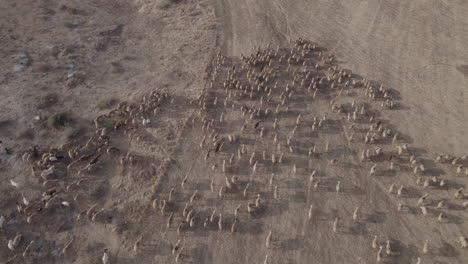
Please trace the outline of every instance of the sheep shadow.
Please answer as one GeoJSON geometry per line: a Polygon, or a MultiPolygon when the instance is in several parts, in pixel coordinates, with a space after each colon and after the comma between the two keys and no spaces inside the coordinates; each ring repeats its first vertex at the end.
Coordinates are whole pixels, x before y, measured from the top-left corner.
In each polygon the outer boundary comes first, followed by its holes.
{"type": "Polygon", "coordinates": [[[279,247],[283,250],[290,251],[295,251],[300,250],[304,248],[304,243],[302,238],[301,237],[297,237],[295,238],[287,239],[282,241],[279,243],[279,247]]]}
{"type": "Polygon", "coordinates": [[[391,240],[392,247],[394,252],[396,252],[397,253],[392,256],[392,259],[390,263],[401,264],[410,264],[415,263],[416,260],[419,255],[419,251],[417,247],[414,245],[406,245],[401,242],[402,241],[396,240],[391,240]]]}
{"type": "Polygon", "coordinates": [[[353,235],[354,236],[364,236],[368,234],[368,232],[366,224],[363,222],[358,222],[349,227],[349,234],[353,235]]]}
{"type": "Polygon", "coordinates": [[[442,245],[439,249],[438,247],[438,255],[445,257],[457,257],[460,255],[457,249],[453,246],[445,241],[444,242],[443,240],[442,245]]]}
{"type": "Polygon", "coordinates": [[[384,223],[386,220],[386,214],[382,212],[376,211],[378,212],[371,213],[373,214],[368,214],[366,218],[366,221],[372,223],[384,223]]]}

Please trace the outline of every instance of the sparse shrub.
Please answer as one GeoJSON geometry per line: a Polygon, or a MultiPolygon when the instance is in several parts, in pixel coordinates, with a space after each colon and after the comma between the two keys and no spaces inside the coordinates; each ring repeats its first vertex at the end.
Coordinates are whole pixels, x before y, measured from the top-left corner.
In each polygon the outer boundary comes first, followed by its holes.
{"type": "Polygon", "coordinates": [[[123,73],[124,71],[123,67],[120,63],[116,62],[112,62],[111,65],[111,72],[114,73],[123,73]]]}
{"type": "Polygon", "coordinates": [[[114,97],[108,97],[110,98],[105,98],[100,101],[99,102],[97,105],[98,109],[103,110],[103,109],[107,109],[113,106],[114,105],[118,102],[118,99],[114,97]]]}
{"type": "Polygon", "coordinates": [[[49,117],[47,123],[47,125],[51,128],[59,129],[64,127],[70,124],[71,120],[70,114],[66,112],[61,112],[54,114],[49,117]]]}
{"type": "Polygon", "coordinates": [[[58,95],[54,93],[50,93],[44,96],[45,97],[40,98],[37,107],[39,109],[44,109],[49,108],[55,105],[58,101],[58,95]]]}
{"type": "Polygon", "coordinates": [[[34,139],[34,130],[31,128],[27,128],[20,130],[17,135],[17,138],[20,139],[30,139],[30,140],[34,139]]]}
{"type": "Polygon", "coordinates": [[[66,28],[73,29],[77,27],[78,25],[78,24],[70,22],[65,22],[64,25],[66,28]]]}
{"type": "Polygon", "coordinates": [[[79,14],[79,10],[75,8],[66,6],[67,5],[61,5],[59,9],[62,11],[64,11],[72,15],[75,15],[79,14]]]}
{"type": "Polygon", "coordinates": [[[122,121],[122,119],[118,117],[113,117],[105,120],[103,126],[109,129],[115,128],[114,127],[118,122],[122,121]]]}
{"type": "Polygon", "coordinates": [[[160,0],[158,6],[158,8],[165,9],[169,8],[172,4],[175,4],[180,2],[182,0],[160,0]]]}
{"type": "Polygon", "coordinates": [[[39,131],[38,136],[42,138],[46,137],[48,134],[48,133],[47,129],[43,129],[39,131]]]}

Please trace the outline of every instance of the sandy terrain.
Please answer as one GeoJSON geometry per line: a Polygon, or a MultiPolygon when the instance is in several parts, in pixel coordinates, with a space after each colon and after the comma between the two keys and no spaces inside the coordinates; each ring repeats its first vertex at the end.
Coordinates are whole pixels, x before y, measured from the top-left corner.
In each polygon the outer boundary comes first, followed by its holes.
{"type": "Polygon", "coordinates": [[[466,90],[468,86],[468,4],[463,1],[271,1],[147,0],[123,1],[13,1],[0,1],[0,94],[0,170],[2,195],[0,201],[0,262],[5,263],[102,263],[106,253],[111,263],[376,263],[379,255],[381,263],[421,263],[466,263],[468,254],[459,239],[466,236],[468,165],[468,141],[464,133],[468,127],[466,90]]]}

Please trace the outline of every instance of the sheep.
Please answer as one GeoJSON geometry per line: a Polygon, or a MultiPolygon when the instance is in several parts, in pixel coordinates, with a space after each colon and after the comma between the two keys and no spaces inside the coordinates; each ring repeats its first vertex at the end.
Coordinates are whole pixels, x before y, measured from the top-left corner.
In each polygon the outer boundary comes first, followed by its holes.
{"type": "Polygon", "coordinates": [[[247,197],[248,187],[249,189],[250,183],[247,183],[245,189],[244,187],[243,196],[246,197],[247,197]]]}
{"type": "Polygon", "coordinates": [[[468,238],[466,237],[460,236],[459,239],[459,241],[461,248],[468,248],[468,238]]]}
{"type": "Polygon", "coordinates": [[[383,246],[379,246],[379,249],[377,253],[377,262],[381,262],[381,261],[383,257],[383,252],[382,254],[383,248],[383,246]]]}
{"type": "Polygon", "coordinates": [[[418,201],[417,206],[419,206],[423,204],[426,199],[428,194],[426,193],[421,197],[420,198],[418,201]]]}
{"type": "Polygon", "coordinates": [[[162,215],[164,215],[167,204],[166,200],[162,200],[162,204],[160,208],[160,211],[162,215]]]}
{"type": "Polygon", "coordinates": [[[403,184],[402,187],[401,185],[397,192],[397,194],[400,198],[403,194],[404,188],[403,184]]]}
{"type": "Polygon", "coordinates": [[[170,228],[172,223],[173,217],[173,213],[171,213],[168,218],[166,223],[166,227],[169,228],[170,228]]]}
{"type": "Polygon", "coordinates": [[[457,189],[457,190],[454,195],[456,199],[457,198],[462,198],[464,196],[463,192],[464,188],[461,188],[457,189]]]}
{"type": "Polygon", "coordinates": [[[184,190],[184,187],[186,183],[188,178],[188,173],[183,179],[181,183],[182,190],[183,188],[184,190]]]}
{"type": "Polygon", "coordinates": [[[236,219],[239,212],[242,205],[243,204],[239,204],[235,209],[234,212],[234,216],[236,219]]]}
{"type": "Polygon", "coordinates": [[[195,199],[198,193],[198,189],[197,191],[196,189],[190,198],[190,203],[194,203],[193,202],[195,199]]]}
{"type": "Polygon", "coordinates": [[[178,263],[180,258],[182,257],[183,247],[181,247],[180,251],[176,254],[175,258],[175,262],[178,263]]]}
{"type": "Polygon", "coordinates": [[[436,208],[439,209],[443,208],[444,206],[444,200],[440,200],[442,201],[439,201],[436,208]]]}
{"type": "Polygon", "coordinates": [[[222,223],[222,213],[219,213],[218,226],[219,231],[222,231],[223,226],[222,223]]]}
{"type": "Polygon", "coordinates": [[[335,188],[336,189],[336,193],[338,194],[340,190],[340,186],[341,182],[339,181],[338,181],[335,188]]]}
{"type": "Polygon", "coordinates": [[[360,207],[358,207],[360,206],[356,207],[353,213],[353,217],[352,217],[354,221],[358,221],[359,213],[359,211],[360,207]]]}
{"type": "Polygon", "coordinates": [[[192,208],[190,211],[189,210],[187,214],[186,212],[185,218],[185,222],[189,222],[191,218],[192,218],[194,214],[194,210],[192,208]]]}
{"type": "Polygon", "coordinates": [[[403,153],[403,148],[401,146],[397,146],[397,149],[398,155],[402,155],[403,153]]]}
{"type": "Polygon", "coordinates": [[[426,216],[427,216],[427,208],[425,206],[421,206],[420,208],[423,215],[426,216]]]}
{"type": "Polygon", "coordinates": [[[218,193],[218,197],[219,199],[223,199],[224,191],[224,186],[220,186],[219,192],[218,193]]]}
{"type": "Polygon", "coordinates": [[[377,164],[375,164],[371,167],[370,171],[369,176],[372,176],[376,174],[377,170],[377,164]]]}
{"type": "Polygon", "coordinates": [[[266,248],[269,248],[273,240],[272,235],[272,231],[269,231],[269,232],[266,238],[266,243],[265,241],[266,248]]]}
{"type": "Polygon", "coordinates": [[[257,169],[257,161],[255,161],[252,167],[252,174],[255,174],[257,169]]]}
{"type": "Polygon", "coordinates": [[[153,200],[152,205],[153,208],[156,209],[158,208],[158,204],[159,200],[157,198],[153,200]]]}
{"type": "Polygon", "coordinates": [[[175,190],[176,189],[172,188],[171,189],[168,196],[168,201],[172,201],[172,200],[175,190]]]}
{"type": "Polygon", "coordinates": [[[97,216],[101,214],[105,209],[103,207],[102,209],[98,211],[93,214],[91,219],[93,222],[96,221],[97,216]]]}
{"type": "Polygon", "coordinates": [[[185,226],[185,223],[183,222],[181,222],[178,227],[177,229],[177,233],[180,235],[183,230],[185,226]]]}
{"type": "Polygon", "coordinates": [[[109,262],[109,256],[107,252],[108,252],[108,249],[106,248],[105,247],[102,258],[102,263],[104,264],[108,264],[109,262]]]}
{"type": "Polygon", "coordinates": [[[321,182],[320,178],[314,185],[313,188],[314,190],[318,188],[321,182]]]}
{"type": "Polygon", "coordinates": [[[275,186],[274,189],[273,196],[275,200],[278,200],[278,186],[275,186]]]}
{"type": "Polygon", "coordinates": [[[334,233],[337,233],[338,225],[338,217],[336,217],[333,223],[333,225],[332,229],[334,233]]]}
{"type": "Polygon", "coordinates": [[[23,236],[24,235],[19,234],[17,235],[13,238],[14,239],[8,241],[8,248],[12,251],[13,251],[18,247],[22,240],[23,236]]]}
{"type": "Polygon", "coordinates": [[[428,244],[428,240],[425,240],[423,247],[423,251],[422,249],[423,254],[428,254],[429,250],[428,244]]]}
{"type": "Polygon", "coordinates": [[[139,239],[138,238],[134,245],[133,249],[136,253],[138,250],[138,248],[140,243],[143,238],[143,236],[140,236],[139,239]]]}
{"type": "Polygon", "coordinates": [[[395,183],[394,183],[392,184],[391,184],[388,190],[388,194],[392,194],[395,187],[395,183]]]}
{"type": "Polygon", "coordinates": [[[247,212],[250,214],[254,213],[256,209],[255,203],[248,203],[247,206],[247,212]]]}
{"type": "Polygon", "coordinates": [[[386,243],[386,254],[388,255],[392,255],[393,253],[391,248],[391,244],[390,240],[387,240],[386,243]]]}
{"type": "Polygon", "coordinates": [[[259,208],[260,206],[261,197],[260,194],[257,194],[255,202],[255,207],[259,208]]]}
{"type": "MultiPolygon", "coordinates": [[[[25,249],[22,254],[23,258],[25,258],[31,247],[35,242],[36,241],[32,240],[25,249]]],[[[73,242],[73,238],[69,243],[66,244],[62,251],[62,252],[64,255],[67,249],[71,244],[73,242]]]]}
{"type": "Polygon", "coordinates": [[[372,241],[372,246],[371,244],[372,248],[376,249],[378,246],[377,235],[374,235],[374,239],[372,241]]]}
{"type": "Polygon", "coordinates": [[[172,248],[172,255],[174,255],[178,252],[179,252],[181,241],[179,238],[178,240],[172,248]]]}

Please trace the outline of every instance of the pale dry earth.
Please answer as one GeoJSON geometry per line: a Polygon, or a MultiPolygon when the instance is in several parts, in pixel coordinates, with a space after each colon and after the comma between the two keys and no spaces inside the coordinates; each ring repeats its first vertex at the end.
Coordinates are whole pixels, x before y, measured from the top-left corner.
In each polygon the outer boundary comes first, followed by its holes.
{"type": "MultiPolygon", "coordinates": [[[[466,155],[468,147],[467,131],[468,47],[468,4],[464,1],[310,1],[262,0],[182,1],[167,5],[162,1],[28,1],[0,1],[0,92],[1,188],[0,214],[7,218],[0,237],[0,257],[3,262],[18,255],[11,263],[101,263],[102,249],[109,249],[110,263],[175,263],[170,247],[179,239],[185,241],[181,263],[263,263],[267,254],[271,263],[376,263],[376,250],[370,247],[375,234],[381,243],[391,240],[397,254],[385,257],[383,263],[416,263],[418,257],[425,263],[466,263],[468,251],[460,248],[457,237],[468,236],[466,226],[467,212],[453,195],[456,189],[467,185],[467,178],[457,177],[453,166],[437,164],[432,160],[439,154],[466,155]],[[212,101],[211,93],[223,95],[222,82],[228,69],[224,67],[211,89],[212,60],[219,51],[240,68],[239,56],[252,54],[257,47],[291,47],[297,38],[307,39],[337,56],[339,66],[390,89],[399,106],[396,110],[381,110],[377,102],[369,104],[378,111],[377,118],[402,135],[401,144],[406,143],[428,170],[424,179],[436,176],[451,183],[447,189],[423,189],[411,171],[402,170],[369,178],[370,162],[360,163],[359,154],[366,145],[349,141],[349,127],[344,118],[330,110],[328,97],[310,101],[310,95],[299,92],[292,108],[308,122],[325,112],[331,112],[332,129],[313,138],[304,127],[296,143],[300,149],[314,143],[323,151],[325,141],[330,143],[332,152],[310,160],[304,153],[288,155],[284,164],[276,168],[261,164],[258,175],[252,175],[248,162],[238,162],[232,172],[240,176],[242,189],[248,181],[253,185],[246,199],[240,190],[227,194],[223,201],[217,197],[217,189],[225,183],[220,170],[222,159],[229,159],[231,148],[204,161],[209,146],[199,147],[203,134],[199,120],[192,122],[194,116],[210,116],[217,119],[222,111],[227,117],[220,127],[221,136],[236,132],[247,146],[248,153],[274,150],[270,135],[260,140],[251,127],[243,134],[238,131],[246,119],[239,112],[212,105],[203,115],[192,101],[203,92],[212,101]],[[170,98],[161,104],[159,113],[151,116],[151,126],[137,128],[142,140],[128,139],[121,130],[111,133],[111,145],[120,149],[118,156],[104,155],[97,170],[86,176],[90,181],[75,189],[66,190],[67,185],[83,177],[62,167],[48,187],[39,176],[31,176],[31,164],[20,159],[29,146],[38,145],[43,152],[72,138],[83,144],[95,131],[93,119],[115,108],[116,104],[102,108],[98,106],[104,98],[137,103],[142,96],[155,90],[168,93],[170,98]],[[58,189],[57,204],[45,209],[29,225],[27,213],[18,213],[15,203],[21,203],[21,192],[31,201],[40,200],[41,193],[54,186],[58,189]],[[229,231],[237,205],[253,201],[257,192],[263,196],[266,208],[260,216],[252,217],[242,208],[235,234],[229,231]],[[191,206],[197,213],[196,227],[178,234],[176,230],[181,218],[180,213],[195,190],[199,193],[191,206]],[[153,199],[167,199],[171,188],[175,189],[175,200],[171,208],[175,216],[172,228],[165,227],[169,212],[163,216],[152,207],[153,199]],[[47,127],[47,117],[61,111],[69,111],[73,120],[70,126],[58,130],[47,127]],[[203,227],[203,219],[215,209],[225,215],[224,231],[203,227]],[[95,204],[104,210],[98,221],[77,218],[77,214],[95,204]],[[307,186],[309,174],[315,169],[326,185],[316,191],[307,186]],[[416,205],[418,198],[425,193],[429,196],[429,216],[423,217],[416,205]],[[272,170],[276,172],[279,200],[275,201],[267,181],[272,170]],[[386,194],[391,183],[408,187],[405,197],[386,194]],[[129,152],[137,155],[138,165],[121,165],[118,160],[129,152]],[[25,235],[17,250],[9,250],[7,244],[17,234],[25,235]],[[353,223],[351,217],[357,205],[363,214],[359,223],[353,223]],[[265,237],[271,229],[274,235],[274,245],[265,248],[265,237]],[[330,228],[336,216],[340,219],[339,233],[333,233],[330,228]],[[424,256],[421,251],[425,239],[430,241],[430,253],[424,256]],[[314,221],[307,221],[307,210],[314,204],[314,221]],[[30,255],[23,258],[21,253],[33,239],[30,255]],[[410,210],[396,212],[398,202],[408,205],[410,210]],[[448,217],[444,223],[437,223],[437,216],[441,211],[448,217]],[[434,207],[443,198],[449,205],[440,210],[434,207]],[[337,195],[334,191],[337,181],[341,181],[342,191],[337,195]],[[291,176],[292,163],[298,166],[298,175],[291,176]],[[216,192],[210,192],[210,181],[215,178],[216,192]],[[338,158],[338,166],[330,166],[329,158],[338,158]],[[179,183],[189,174],[185,190],[179,183]],[[60,206],[59,201],[70,201],[71,207],[60,206]],[[73,241],[65,255],[62,250],[69,241],[73,241]],[[66,76],[74,73],[79,75],[75,81],[66,76]],[[133,246],[143,236],[137,251],[133,246]],[[13,188],[10,178],[20,185],[13,188]],[[73,200],[79,192],[83,198],[73,200]],[[7,155],[5,147],[13,151],[7,155]]],[[[280,123],[284,141],[297,116],[285,115],[280,123]]],[[[341,97],[338,103],[367,102],[362,92],[341,97]]],[[[384,151],[397,151],[393,144],[383,144],[384,151]]],[[[271,126],[272,119],[265,119],[265,127],[271,126]]],[[[388,167],[384,161],[378,168],[388,167]]]]}

